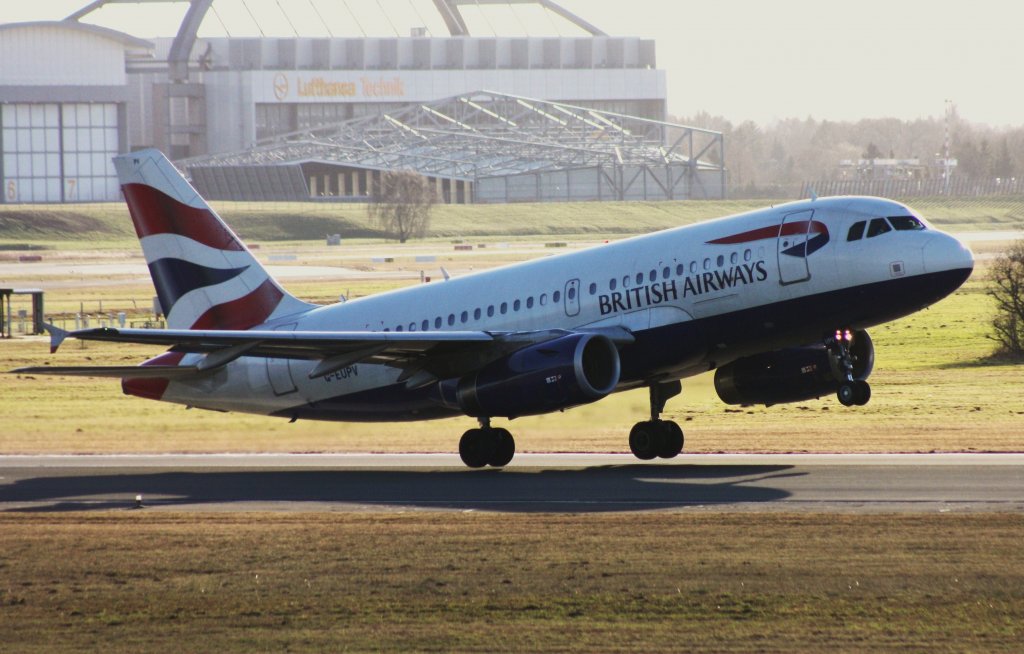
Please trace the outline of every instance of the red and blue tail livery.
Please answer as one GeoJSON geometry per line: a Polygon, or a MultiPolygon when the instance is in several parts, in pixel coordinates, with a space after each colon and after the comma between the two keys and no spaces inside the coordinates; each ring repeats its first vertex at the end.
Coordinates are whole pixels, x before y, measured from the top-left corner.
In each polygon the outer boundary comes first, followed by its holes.
{"type": "Polygon", "coordinates": [[[115,157],[116,171],[169,327],[161,330],[100,328],[66,333],[51,327],[53,348],[67,336],[85,340],[141,343],[169,348],[167,352],[138,366],[37,367],[18,372],[121,378],[126,394],[220,411],[240,411],[284,418],[347,421],[411,421],[463,415],[479,422],[459,439],[459,453],[468,467],[507,466],[516,452],[513,434],[492,420],[561,411],[632,388],[649,388],[650,416],[633,425],[627,440],[638,459],[672,458],[682,450],[685,438],[677,423],[660,418],[667,401],[681,392],[681,379],[714,369],[716,392],[725,403],[770,405],[833,396],[846,407],[864,405],[872,396],[868,380],[877,358],[868,329],[927,307],[956,290],[973,272],[973,257],[967,248],[903,204],[871,196],[819,198],[777,206],[327,306],[306,303],[287,293],[162,154],[147,150],[115,157]]]}
{"type": "Polygon", "coordinates": [[[183,178],[168,160],[154,149],[115,158],[115,165],[122,183],[122,190],[164,313],[171,328],[198,329],[248,329],[264,323],[276,315],[306,311],[312,307],[288,295],[267,273],[233,232],[183,178]]]}

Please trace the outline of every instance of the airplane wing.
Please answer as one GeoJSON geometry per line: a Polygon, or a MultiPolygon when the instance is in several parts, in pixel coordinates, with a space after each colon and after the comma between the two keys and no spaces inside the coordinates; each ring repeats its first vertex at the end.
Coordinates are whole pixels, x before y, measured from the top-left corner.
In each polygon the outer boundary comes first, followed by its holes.
{"type": "MultiPolygon", "coordinates": [[[[243,356],[314,360],[320,361],[308,375],[314,379],[360,362],[379,363],[403,369],[400,380],[409,383],[424,383],[468,373],[523,347],[565,336],[571,332],[560,330],[512,332],[458,331],[415,332],[223,330],[167,330],[100,328],[68,332],[46,325],[51,334],[51,353],[68,337],[85,340],[168,346],[172,352],[201,353],[207,355],[195,365],[183,366],[98,367],[33,367],[16,369],[14,373],[111,377],[144,377],[180,378],[216,370],[243,356]]],[[[632,342],[633,336],[623,328],[597,330],[620,344],[632,342]]]]}

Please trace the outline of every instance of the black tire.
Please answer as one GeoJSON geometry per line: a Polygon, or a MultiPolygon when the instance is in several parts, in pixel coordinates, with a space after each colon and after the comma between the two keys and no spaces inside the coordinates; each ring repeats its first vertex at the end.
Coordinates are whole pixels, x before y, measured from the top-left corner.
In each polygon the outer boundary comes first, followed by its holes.
{"type": "Polygon", "coordinates": [[[855,387],[855,398],[854,400],[856,405],[861,406],[866,405],[869,401],[871,397],[871,389],[869,383],[863,380],[859,380],[854,383],[855,387]]]}
{"type": "Polygon", "coordinates": [[[485,430],[479,429],[470,429],[464,433],[459,444],[459,454],[465,465],[471,468],[481,468],[487,465],[494,455],[495,439],[489,436],[485,430]]]}
{"type": "Polygon", "coordinates": [[[503,428],[494,428],[490,430],[495,444],[494,452],[488,463],[494,467],[503,467],[509,464],[513,458],[515,453],[515,442],[513,437],[509,431],[503,428]]]}
{"type": "Polygon", "coordinates": [[[650,460],[655,458],[661,449],[663,440],[662,435],[662,430],[658,428],[657,423],[650,421],[636,423],[630,432],[629,441],[630,449],[637,458],[643,460],[650,460]]]}
{"type": "Polygon", "coordinates": [[[858,394],[856,387],[856,382],[843,382],[839,387],[837,391],[837,397],[841,404],[848,407],[855,405],[858,394]]]}
{"type": "Polygon", "coordinates": [[[684,444],[684,435],[682,429],[673,421],[659,421],[658,423],[662,433],[662,446],[658,453],[658,457],[666,459],[670,459],[679,455],[682,451],[684,444]]]}

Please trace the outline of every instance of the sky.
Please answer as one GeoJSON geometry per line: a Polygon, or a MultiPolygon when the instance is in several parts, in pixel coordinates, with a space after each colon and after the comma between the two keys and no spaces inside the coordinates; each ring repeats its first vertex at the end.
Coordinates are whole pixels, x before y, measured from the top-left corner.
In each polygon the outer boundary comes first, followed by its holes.
{"type": "MultiPolygon", "coordinates": [[[[1016,0],[858,0],[854,3],[823,0],[560,0],[560,4],[611,35],[654,38],[659,68],[667,70],[669,113],[681,118],[705,111],[737,123],[748,120],[764,125],[786,118],[850,121],[866,118],[894,117],[906,120],[943,116],[947,99],[953,102],[963,120],[1000,127],[1024,125],[1024,46],[1016,44],[1024,17],[1024,3],[1016,0]]],[[[199,35],[286,36],[407,35],[412,25],[424,25],[435,37],[447,34],[429,0],[217,0],[199,35]]],[[[470,5],[462,7],[472,34],[478,36],[523,34],[574,36],[582,33],[537,7],[478,7],[470,5]]],[[[143,37],[170,35],[176,30],[187,4],[130,4],[104,8],[87,19],[143,37]]],[[[2,1],[1,21],[60,19],[86,4],[86,0],[2,1]]]]}

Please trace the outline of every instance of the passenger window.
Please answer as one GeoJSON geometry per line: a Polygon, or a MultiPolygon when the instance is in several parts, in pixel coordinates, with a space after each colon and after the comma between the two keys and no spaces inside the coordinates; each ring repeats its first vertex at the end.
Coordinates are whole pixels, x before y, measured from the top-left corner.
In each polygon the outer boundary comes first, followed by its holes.
{"type": "Polygon", "coordinates": [[[468,322],[468,313],[467,311],[463,311],[461,312],[460,321],[463,325],[464,324],[468,322]]]}
{"type": "Polygon", "coordinates": [[[743,256],[745,261],[749,262],[752,256],[752,252],[750,249],[746,249],[743,256]]]}
{"type": "Polygon", "coordinates": [[[651,270],[648,277],[650,283],[656,281],[657,277],[657,271],[655,270],[651,270]]]}
{"type": "Polygon", "coordinates": [[[662,275],[663,279],[667,279],[670,277],[671,273],[670,267],[666,266],[667,267],[664,267],[662,271],[662,275]]]}
{"type": "MultiPolygon", "coordinates": [[[[426,319],[424,319],[421,324],[421,330],[424,331],[428,331],[429,329],[429,321],[426,319]]],[[[438,318],[438,321],[440,321],[440,318],[438,318]]]]}
{"type": "MultiPolygon", "coordinates": [[[[555,291],[552,296],[552,302],[557,303],[560,301],[561,295],[560,291],[555,291]]],[[[569,299],[574,299],[576,294],[575,287],[570,287],[568,291],[569,299]]]]}
{"type": "Polygon", "coordinates": [[[482,312],[480,308],[475,308],[473,316],[474,316],[474,320],[478,320],[481,318],[481,314],[482,312]]]}
{"type": "Polygon", "coordinates": [[[848,232],[847,241],[850,242],[859,240],[862,238],[866,224],[866,221],[859,221],[851,226],[848,232]]]}
{"type": "Polygon", "coordinates": [[[924,224],[914,216],[898,216],[896,217],[889,217],[888,220],[896,231],[916,231],[926,229],[924,224]]]}
{"type": "Polygon", "coordinates": [[[410,323],[408,329],[408,331],[412,332],[416,331],[416,324],[414,323],[410,323]]]}
{"type": "Polygon", "coordinates": [[[500,306],[500,312],[503,316],[507,313],[508,309],[508,304],[507,302],[503,302],[500,306]]]}
{"type": "Polygon", "coordinates": [[[526,306],[528,309],[532,309],[534,304],[534,299],[532,296],[528,297],[526,302],[526,306]]]}
{"type": "Polygon", "coordinates": [[[403,326],[401,325],[397,325],[395,329],[396,332],[402,332],[403,330],[403,326]]]}
{"type": "Polygon", "coordinates": [[[495,308],[493,305],[489,305],[487,309],[487,313],[488,317],[492,317],[494,316],[495,308]]]}
{"type": "MultiPolygon", "coordinates": [[[[520,310],[521,306],[521,301],[518,299],[514,301],[513,306],[513,311],[519,312],[518,311],[520,310]]],[[[528,307],[529,305],[529,300],[528,302],[528,307]]]]}
{"type": "Polygon", "coordinates": [[[595,295],[597,291],[597,287],[596,283],[591,283],[589,287],[590,296],[591,295],[595,295]]]}
{"type": "Polygon", "coordinates": [[[681,276],[685,273],[685,269],[684,265],[680,263],[676,267],[676,274],[677,276],[681,276]]]}
{"type": "Polygon", "coordinates": [[[638,286],[643,284],[644,277],[643,273],[637,273],[636,276],[636,283],[638,286]]]}
{"type": "Polygon", "coordinates": [[[867,232],[867,238],[871,238],[891,231],[892,229],[888,223],[884,218],[875,218],[870,221],[867,232]]]}
{"type": "Polygon", "coordinates": [[[442,325],[442,318],[440,317],[436,317],[435,322],[435,329],[440,329],[442,325]]]}
{"type": "Polygon", "coordinates": [[[710,270],[711,266],[711,261],[709,258],[705,258],[703,262],[703,268],[706,270],[710,270]]]}
{"type": "Polygon", "coordinates": [[[622,280],[622,284],[623,288],[628,288],[630,283],[630,276],[626,275],[627,276],[624,276],[622,280]]]}
{"type": "Polygon", "coordinates": [[[541,306],[545,306],[547,302],[547,294],[545,293],[546,294],[541,294],[539,298],[539,302],[541,306]]]}
{"type": "Polygon", "coordinates": [[[720,268],[724,265],[725,260],[724,255],[718,255],[716,261],[717,267],[720,268]]]}
{"type": "Polygon", "coordinates": [[[612,291],[616,290],[617,286],[617,280],[615,279],[611,279],[609,283],[609,289],[612,291]]]}
{"type": "Polygon", "coordinates": [[[448,326],[453,326],[455,323],[455,315],[453,314],[449,314],[447,321],[448,326]]]}
{"type": "Polygon", "coordinates": [[[693,274],[697,272],[697,262],[693,260],[690,264],[689,269],[690,269],[690,273],[693,274]]]}

